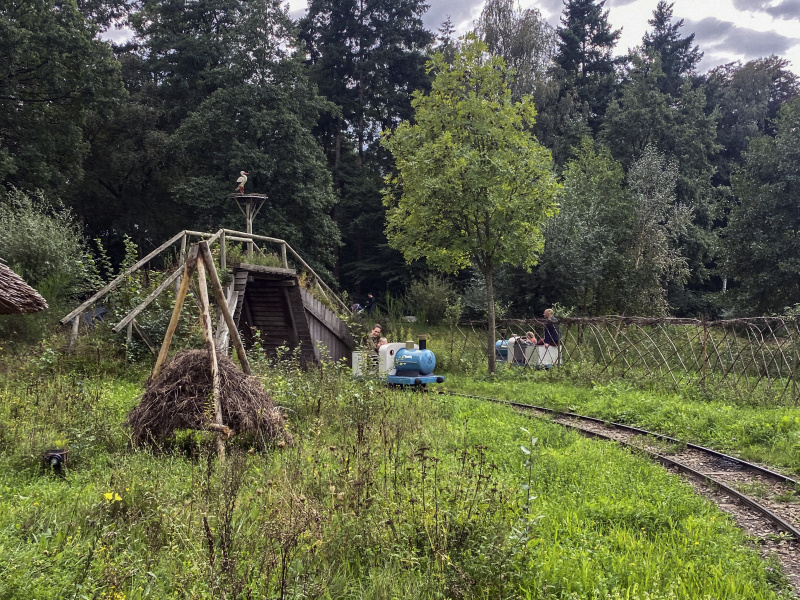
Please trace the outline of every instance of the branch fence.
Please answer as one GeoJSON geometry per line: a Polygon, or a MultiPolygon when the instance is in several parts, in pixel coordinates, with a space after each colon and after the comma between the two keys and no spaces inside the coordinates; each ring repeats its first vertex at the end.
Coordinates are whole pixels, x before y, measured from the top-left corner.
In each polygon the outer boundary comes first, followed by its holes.
{"type": "MultiPolygon", "coordinates": [[[[675,387],[690,384],[709,389],[724,389],[742,398],[767,398],[797,405],[800,400],[800,319],[792,317],[766,317],[713,321],[704,321],[692,319],[606,316],[594,318],[561,318],[559,322],[562,365],[590,367],[592,373],[605,375],[610,378],[651,378],[673,383],[675,387]]],[[[487,322],[465,322],[454,328],[450,347],[464,360],[479,360],[487,357],[487,322]]],[[[542,319],[498,321],[498,335],[523,337],[526,331],[533,331],[542,338],[546,321],[542,319]]]]}

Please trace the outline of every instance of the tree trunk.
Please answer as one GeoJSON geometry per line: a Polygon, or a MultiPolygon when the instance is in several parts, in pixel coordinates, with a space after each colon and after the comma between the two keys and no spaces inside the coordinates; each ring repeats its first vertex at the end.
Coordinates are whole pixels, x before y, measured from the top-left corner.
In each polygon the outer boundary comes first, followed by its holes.
{"type": "Polygon", "coordinates": [[[495,305],[493,285],[493,275],[492,268],[488,267],[483,274],[485,279],[487,300],[488,339],[488,373],[493,375],[496,371],[495,342],[496,334],[495,305]]]}

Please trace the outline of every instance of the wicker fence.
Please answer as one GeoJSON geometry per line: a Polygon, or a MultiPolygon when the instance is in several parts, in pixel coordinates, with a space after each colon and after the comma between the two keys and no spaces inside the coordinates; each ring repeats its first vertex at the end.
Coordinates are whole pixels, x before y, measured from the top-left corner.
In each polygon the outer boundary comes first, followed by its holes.
{"type": "MultiPolygon", "coordinates": [[[[762,397],[797,404],[800,399],[800,391],[797,380],[800,375],[800,323],[796,318],[768,317],[715,321],[703,321],[691,319],[624,317],[610,316],[595,318],[561,318],[559,324],[561,337],[560,348],[563,365],[591,365],[593,373],[602,373],[611,377],[650,376],[679,385],[693,384],[708,388],[724,388],[742,397],[762,397]]],[[[461,352],[486,357],[486,322],[472,322],[460,324],[454,333],[461,352]]],[[[501,321],[498,325],[498,333],[502,332],[506,337],[533,331],[541,338],[546,322],[541,319],[501,321]]]]}

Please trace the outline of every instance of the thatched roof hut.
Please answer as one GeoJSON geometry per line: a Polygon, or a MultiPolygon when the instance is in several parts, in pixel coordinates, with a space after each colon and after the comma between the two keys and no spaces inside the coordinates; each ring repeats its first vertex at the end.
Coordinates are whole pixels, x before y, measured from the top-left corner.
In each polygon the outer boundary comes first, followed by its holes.
{"type": "Polygon", "coordinates": [[[0,315],[13,314],[21,314],[37,312],[48,308],[46,301],[36,290],[31,287],[18,275],[0,260],[0,315]]]}

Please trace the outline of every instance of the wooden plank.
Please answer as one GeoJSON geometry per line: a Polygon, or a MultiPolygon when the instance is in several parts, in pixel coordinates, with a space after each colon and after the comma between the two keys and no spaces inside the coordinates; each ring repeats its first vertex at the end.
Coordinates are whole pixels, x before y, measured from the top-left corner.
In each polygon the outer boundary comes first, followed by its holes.
{"type": "Polygon", "coordinates": [[[174,272],[152,292],[148,295],[146,299],[129,313],[111,330],[118,334],[123,328],[144,310],[174,281],[180,277],[183,270],[182,268],[177,268],[174,272]]]}
{"type": "Polygon", "coordinates": [[[294,269],[251,264],[252,263],[236,263],[233,269],[240,270],[245,270],[251,273],[258,273],[270,275],[293,276],[297,275],[294,269]]]}
{"type": "Polygon", "coordinates": [[[225,296],[219,280],[209,247],[206,241],[199,244],[199,249],[209,266],[209,275],[218,305],[224,316],[232,340],[236,349],[243,371],[250,376],[251,373],[250,366],[240,337],[238,331],[228,308],[225,296]]]}
{"type": "Polygon", "coordinates": [[[62,325],[70,321],[73,317],[83,312],[100,298],[117,287],[117,285],[127,277],[175,242],[183,237],[184,233],[182,230],[181,232],[151,252],[118,276],[111,282],[59,321],[62,325]]]}
{"type": "Polygon", "coordinates": [[[160,349],[156,364],[151,375],[151,380],[155,381],[160,373],[166,358],[171,342],[173,336],[179,320],[181,309],[187,294],[191,277],[196,267],[198,252],[197,245],[191,245],[184,267],[184,273],[180,289],[176,297],[174,309],[163,341],[160,349]]]}

